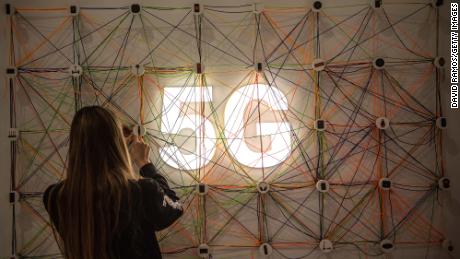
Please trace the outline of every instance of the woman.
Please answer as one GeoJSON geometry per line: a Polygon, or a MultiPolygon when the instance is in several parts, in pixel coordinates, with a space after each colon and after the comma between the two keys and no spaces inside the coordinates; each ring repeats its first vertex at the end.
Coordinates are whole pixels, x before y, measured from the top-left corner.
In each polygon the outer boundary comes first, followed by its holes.
{"type": "Polygon", "coordinates": [[[130,136],[130,157],[120,124],[111,112],[97,106],[81,108],[76,114],[71,124],[67,174],[63,181],[48,187],[44,194],[44,203],[58,236],[58,243],[65,257],[69,259],[153,258],[162,258],[155,233],[169,226],[182,215],[182,208],[174,191],[170,189],[165,178],[158,174],[149,159],[149,147],[135,136],[130,136]],[[140,169],[140,177],[136,176],[132,170],[131,159],[140,169]]]}

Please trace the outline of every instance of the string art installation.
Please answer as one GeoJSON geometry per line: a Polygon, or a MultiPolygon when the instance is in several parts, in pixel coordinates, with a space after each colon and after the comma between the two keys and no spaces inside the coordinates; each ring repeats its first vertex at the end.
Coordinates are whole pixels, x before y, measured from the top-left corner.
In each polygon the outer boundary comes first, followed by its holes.
{"type": "Polygon", "coordinates": [[[441,209],[450,181],[444,170],[442,139],[447,123],[441,108],[441,82],[446,61],[439,53],[439,11],[442,1],[358,1],[312,1],[302,5],[264,4],[227,5],[178,3],[171,6],[142,5],[135,3],[119,6],[51,6],[36,8],[7,4],[7,13],[9,66],[4,83],[9,94],[11,155],[12,255],[23,258],[57,258],[61,256],[54,239],[47,214],[42,205],[42,193],[47,186],[62,179],[65,171],[70,123],[74,114],[79,108],[90,105],[101,105],[115,112],[123,123],[130,126],[151,146],[151,158],[159,172],[166,176],[181,198],[185,211],[184,216],[169,228],[157,234],[165,258],[335,258],[366,258],[374,256],[403,255],[408,251],[416,258],[430,258],[445,254],[452,248],[443,230],[441,209]]]}

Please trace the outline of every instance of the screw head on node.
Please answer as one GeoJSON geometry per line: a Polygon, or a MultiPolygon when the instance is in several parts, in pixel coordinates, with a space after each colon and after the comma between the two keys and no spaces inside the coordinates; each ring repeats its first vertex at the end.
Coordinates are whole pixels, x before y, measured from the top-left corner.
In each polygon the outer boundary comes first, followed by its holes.
{"type": "Polygon", "coordinates": [[[322,2],[320,1],[315,1],[312,5],[312,11],[315,12],[319,12],[321,10],[322,6],[322,2]]]}
{"type": "Polygon", "coordinates": [[[385,130],[389,128],[390,124],[390,122],[388,118],[384,117],[379,117],[378,119],[377,117],[375,124],[378,129],[385,130]]]}
{"type": "Polygon", "coordinates": [[[139,4],[132,4],[130,7],[130,12],[135,15],[139,14],[142,8],[141,7],[139,4]]]}
{"type": "Polygon", "coordinates": [[[390,253],[395,249],[394,245],[392,241],[387,239],[385,239],[380,242],[380,250],[384,253],[390,253]]]}
{"type": "Polygon", "coordinates": [[[449,178],[447,177],[443,177],[438,180],[438,185],[439,189],[444,190],[449,190],[451,187],[451,182],[449,178]]]}
{"type": "Polygon", "coordinates": [[[434,63],[435,67],[440,68],[444,68],[446,64],[446,61],[444,57],[440,56],[436,57],[433,61],[433,65],[434,63]]]}
{"type": "Polygon", "coordinates": [[[204,67],[202,63],[196,63],[195,72],[198,74],[202,74],[204,69],[204,67]]]}
{"type": "Polygon", "coordinates": [[[263,72],[264,66],[262,62],[259,62],[254,65],[256,66],[254,66],[256,71],[260,73],[263,72]]]}
{"type": "Polygon", "coordinates": [[[263,181],[259,181],[261,182],[258,182],[256,187],[257,191],[261,194],[265,194],[266,193],[270,190],[270,186],[267,182],[263,181]]]}
{"type": "Polygon", "coordinates": [[[384,69],[385,65],[385,60],[382,58],[377,58],[375,59],[374,59],[373,63],[373,67],[378,70],[384,69]]]}
{"type": "Polygon", "coordinates": [[[392,180],[388,178],[381,178],[379,181],[379,188],[385,191],[387,191],[391,189],[392,185],[392,180]]]}
{"type": "Polygon", "coordinates": [[[326,66],[326,62],[322,59],[316,59],[314,60],[313,60],[311,65],[313,70],[319,72],[319,71],[323,71],[324,70],[326,66]]]}
{"type": "Polygon", "coordinates": [[[264,243],[259,246],[259,253],[263,256],[270,256],[272,254],[273,250],[272,246],[268,243],[264,243]]]}
{"type": "Polygon", "coordinates": [[[74,64],[70,66],[68,70],[69,73],[72,77],[77,78],[81,76],[83,72],[83,70],[81,66],[77,64],[74,64]]]}
{"type": "Polygon", "coordinates": [[[447,239],[444,239],[442,242],[442,247],[450,252],[452,252],[454,249],[454,247],[451,240],[447,239]]]}
{"type": "Polygon", "coordinates": [[[380,0],[370,0],[371,7],[374,9],[378,9],[381,8],[383,3],[382,2],[384,1],[380,0]]]}
{"type": "Polygon", "coordinates": [[[330,188],[330,185],[328,181],[326,180],[318,180],[316,184],[316,188],[319,192],[324,193],[328,192],[330,188]]]}
{"type": "Polygon", "coordinates": [[[432,0],[432,5],[434,8],[438,8],[442,6],[444,3],[444,1],[442,0],[432,0]]]}
{"type": "Polygon", "coordinates": [[[442,129],[446,129],[447,127],[447,118],[445,117],[440,117],[436,119],[436,124],[437,128],[442,129]]]}
{"type": "Polygon", "coordinates": [[[144,75],[145,71],[145,69],[143,65],[141,64],[136,64],[131,66],[131,73],[136,76],[139,77],[143,75],[144,75]]]}

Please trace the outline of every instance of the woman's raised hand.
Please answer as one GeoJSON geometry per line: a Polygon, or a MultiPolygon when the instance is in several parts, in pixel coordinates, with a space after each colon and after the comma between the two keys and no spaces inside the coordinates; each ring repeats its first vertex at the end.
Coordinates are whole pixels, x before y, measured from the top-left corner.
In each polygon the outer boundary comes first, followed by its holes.
{"type": "Polygon", "coordinates": [[[137,136],[133,134],[129,136],[127,141],[128,145],[129,152],[132,160],[139,168],[143,167],[146,164],[150,163],[149,155],[150,149],[150,148],[143,140],[140,136],[137,136]]]}

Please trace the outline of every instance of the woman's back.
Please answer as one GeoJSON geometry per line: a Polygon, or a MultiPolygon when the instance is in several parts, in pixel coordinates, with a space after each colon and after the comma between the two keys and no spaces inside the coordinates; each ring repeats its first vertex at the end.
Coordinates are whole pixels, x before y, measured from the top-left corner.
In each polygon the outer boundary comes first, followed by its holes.
{"type": "MultiPolygon", "coordinates": [[[[155,168],[152,164],[148,164],[141,168],[141,175],[146,178],[135,181],[130,181],[129,195],[124,195],[125,199],[123,199],[119,217],[119,222],[109,248],[111,257],[116,258],[131,258],[135,259],[148,258],[161,258],[161,254],[155,234],[155,232],[163,229],[169,226],[182,215],[182,208],[174,191],[170,189],[165,178],[156,172],[155,168]]],[[[59,226],[58,207],[57,199],[63,184],[60,183],[49,186],[45,192],[43,197],[45,206],[49,213],[52,221],[55,226],[59,226]]],[[[80,209],[85,210],[84,206],[80,209]]]]}
{"type": "Polygon", "coordinates": [[[160,230],[170,225],[183,213],[176,194],[168,187],[166,179],[157,173],[149,158],[149,148],[139,136],[124,136],[121,123],[112,112],[98,106],[89,106],[81,109],[76,113],[72,121],[69,138],[69,149],[65,179],[58,184],[50,186],[45,192],[44,201],[54,227],[58,231],[57,241],[65,258],[70,259],[152,258],[162,258],[155,235],[155,231],[160,230]],[[149,179],[141,179],[132,171],[132,161],[141,169],[141,175],[149,179]]]}

